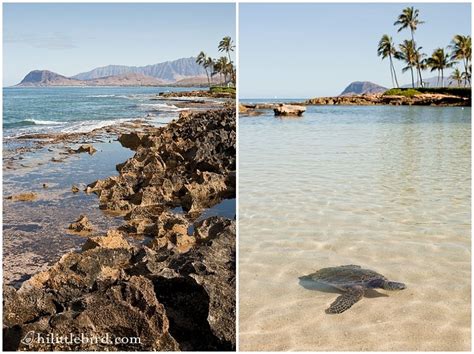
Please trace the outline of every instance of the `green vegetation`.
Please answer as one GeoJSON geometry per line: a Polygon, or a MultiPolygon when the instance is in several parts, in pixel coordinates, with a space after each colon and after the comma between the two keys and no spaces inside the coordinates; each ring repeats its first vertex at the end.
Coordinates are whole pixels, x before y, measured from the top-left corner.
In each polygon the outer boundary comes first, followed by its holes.
{"type": "Polygon", "coordinates": [[[398,88],[399,86],[393,61],[394,58],[405,63],[402,72],[410,70],[411,74],[412,88],[415,88],[415,82],[419,83],[420,88],[424,88],[426,83],[422,79],[422,71],[429,69],[438,73],[437,82],[438,87],[444,85],[444,70],[454,67],[459,62],[463,67],[464,71],[461,71],[459,67],[455,67],[452,74],[448,76],[452,79],[449,83],[457,83],[458,86],[468,87],[471,83],[472,64],[471,63],[471,36],[458,34],[454,36],[450,44],[446,47],[447,51],[441,47],[434,50],[431,56],[427,58],[426,54],[422,52],[422,47],[417,45],[414,34],[420,24],[425,23],[419,19],[419,10],[412,7],[406,7],[393,24],[398,27],[398,33],[405,29],[410,29],[411,39],[407,39],[398,45],[399,51],[389,35],[384,34],[378,44],[377,55],[384,59],[389,57],[392,84],[398,88]]]}
{"type": "Polygon", "coordinates": [[[411,88],[409,89],[393,88],[384,92],[383,96],[384,95],[388,96],[389,95],[395,95],[407,97],[414,97],[414,96],[422,94],[423,93],[419,91],[411,88]]]}
{"type": "Polygon", "coordinates": [[[449,68],[453,66],[454,62],[452,62],[449,55],[445,52],[443,48],[438,48],[434,50],[434,51],[431,57],[427,59],[426,64],[431,68],[431,72],[437,70],[438,72],[437,82],[437,86],[439,86],[440,75],[441,77],[441,83],[445,82],[444,81],[444,69],[449,68]]]}
{"type": "Polygon", "coordinates": [[[453,81],[451,82],[455,81],[459,87],[460,87],[464,77],[462,72],[458,69],[460,68],[456,68],[453,72],[450,77],[453,81]]]}
{"type": "Polygon", "coordinates": [[[211,82],[213,77],[218,74],[220,85],[231,85],[235,86],[236,78],[236,71],[234,67],[230,53],[235,50],[235,46],[231,37],[225,36],[219,43],[218,48],[219,52],[226,52],[227,56],[222,56],[218,59],[214,59],[208,56],[205,52],[201,51],[196,58],[196,63],[202,66],[205,70],[208,81],[208,85],[211,89],[211,82]]]}
{"type": "Polygon", "coordinates": [[[471,37],[469,36],[456,35],[451,42],[452,43],[448,46],[452,51],[451,59],[454,60],[462,61],[464,67],[464,71],[462,75],[465,81],[465,86],[467,86],[467,83],[471,84],[472,63],[470,63],[471,59],[472,45],[471,37]]]}
{"type": "Polygon", "coordinates": [[[220,52],[225,52],[228,56],[228,62],[231,64],[229,68],[232,82],[236,83],[235,82],[235,75],[234,68],[232,64],[232,60],[230,54],[232,52],[235,50],[235,46],[230,36],[225,36],[220,42],[218,46],[219,53],[220,52]]]}
{"type": "Polygon", "coordinates": [[[441,94],[452,95],[460,97],[471,98],[471,88],[465,87],[439,87],[427,88],[425,87],[423,88],[420,87],[416,89],[410,88],[393,88],[388,90],[383,93],[383,95],[398,95],[407,97],[411,97],[422,94],[441,94]]]}
{"type": "Polygon", "coordinates": [[[460,97],[470,98],[471,96],[471,88],[469,87],[435,87],[433,88],[418,88],[416,89],[422,93],[444,94],[451,95],[452,95],[460,97]]]}
{"type": "Polygon", "coordinates": [[[416,53],[415,43],[411,40],[404,40],[404,42],[399,45],[400,51],[396,52],[395,56],[397,59],[405,61],[407,65],[403,69],[402,67],[402,72],[406,72],[409,69],[411,72],[412,87],[414,88],[415,86],[414,73],[413,69],[417,66],[417,59],[418,57],[416,53]]]}
{"type": "Polygon", "coordinates": [[[212,93],[229,93],[235,95],[236,93],[236,89],[235,87],[219,86],[213,86],[209,88],[212,93]]]}

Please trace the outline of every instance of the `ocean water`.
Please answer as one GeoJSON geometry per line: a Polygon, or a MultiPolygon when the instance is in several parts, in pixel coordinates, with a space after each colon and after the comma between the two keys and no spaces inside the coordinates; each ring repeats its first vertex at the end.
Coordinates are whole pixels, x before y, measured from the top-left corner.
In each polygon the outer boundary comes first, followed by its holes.
{"type": "Polygon", "coordinates": [[[97,128],[129,120],[151,116],[158,122],[171,116],[176,116],[180,109],[170,102],[149,100],[162,92],[171,91],[192,90],[196,88],[156,87],[61,87],[57,88],[46,87],[42,88],[3,88],[3,127],[4,137],[9,138],[28,133],[63,132],[87,132],[97,128]]]}
{"type": "Polygon", "coordinates": [[[259,117],[240,117],[239,122],[239,219],[240,350],[319,350],[323,351],[393,350],[470,350],[471,322],[471,109],[454,107],[330,106],[310,106],[302,118],[275,118],[271,111],[259,117]],[[342,315],[326,315],[325,310],[339,295],[338,291],[324,290],[314,284],[301,283],[298,278],[321,268],[354,263],[377,271],[392,280],[406,283],[408,289],[398,292],[372,291],[342,315]]]}

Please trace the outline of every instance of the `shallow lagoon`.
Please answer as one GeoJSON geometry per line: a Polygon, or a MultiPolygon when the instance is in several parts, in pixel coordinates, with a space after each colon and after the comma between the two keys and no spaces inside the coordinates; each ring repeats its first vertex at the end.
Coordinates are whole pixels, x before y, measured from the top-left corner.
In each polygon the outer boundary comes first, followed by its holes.
{"type": "Polygon", "coordinates": [[[471,112],[470,108],[311,106],[302,118],[277,119],[271,113],[258,117],[242,117],[239,122],[240,345],[240,350],[470,350],[471,298],[471,244],[470,240],[471,220],[471,112]],[[297,278],[323,267],[355,263],[377,271],[394,280],[406,283],[408,289],[395,293],[382,290],[370,294],[341,315],[327,315],[324,311],[339,294],[304,288],[297,278]]]}

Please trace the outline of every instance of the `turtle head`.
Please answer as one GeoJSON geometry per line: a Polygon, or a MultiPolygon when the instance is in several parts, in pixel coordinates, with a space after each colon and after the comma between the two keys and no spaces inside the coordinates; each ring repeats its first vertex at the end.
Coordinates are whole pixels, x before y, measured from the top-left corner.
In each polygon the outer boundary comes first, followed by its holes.
{"type": "Polygon", "coordinates": [[[385,281],[382,287],[383,289],[393,291],[398,290],[402,290],[406,288],[406,285],[403,283],[396,282],[390,281],[385,281]]]}
{"type": "Polygon", "coordinates": [[[375,278],[377,279],[373,279],[368,282],[367,285],[368,288],[383,288],[384,283],[385,283],[384,279],[380,278],[375,278]]]}

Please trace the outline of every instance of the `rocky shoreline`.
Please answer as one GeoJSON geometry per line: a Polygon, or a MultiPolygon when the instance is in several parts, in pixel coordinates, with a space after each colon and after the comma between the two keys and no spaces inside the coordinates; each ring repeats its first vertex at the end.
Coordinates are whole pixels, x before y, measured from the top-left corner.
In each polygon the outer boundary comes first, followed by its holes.
{"type": "Polygon", "coordinates": [[[242,116],[256,116],[260,115],[266,110],[272,110],[277,109],[279,105],[283,104],[287,106],[312,105],[357,105],[361,106],[382,105],[387,105],[400,106],[404,105],[423,106],[437,106],[441,107],[458,106],[471,106],[471,98],[442,94],[421,94],[409,97],[398,95],[369,94],[363,95],[340,96],[326,97],[318,97],[299,102],[273,103],[259,103],[255,104],[239,103],[239,114],[242,116]]]}
{"type": "Polygon", "coordinates": [[[409,105],[432,106],[471,106],[471,98],[442,94],[432,94],[425,93],[423,94],[418,94],[410,97],[399,95],[370,94],[362,95],[343,96],[331,97],[321,97],[310,99],[305,102],[308,105],[409,105]]]}
{"type": "MultiPolygon", "coordinates": [[[[117,166],[119,175],[96,181],[88,185],[84,191],[98,195],[100,209],[124,216],[122,225],[99,236],[88,237],[79,252],[69,252],[51,267],[32,276],[17,289],[4,285],[4,350],[235,350],[235,253],[235,220],[217,216],[200,219],[202,212],[226,199],[235,199],[235,108],[229,108],[197,112],[182,112],[178,120],[160,128],[150,127],[140,130],[129,129],[120,133],[119,141],[125,146],[135,151],[135,155],[117,166]],[[29,343],[21,340],[32,331],[38,336],[46,337],[52,332],[55,336],[100,337],[106,334],[115,337],[140,338],[140,343],[50,343],[33,340],[29,343]],[[129,240],[138,234],[145,240],[138,244],[129,240]]],[[[84,228],[79,224],[88,218],[80,217],[75,224],[83,231],[91,229],[91,224],[84,228]]]]}
{"type": "Polygon", "coordinates": [[[224,98],[235,99],[235,92],[231,93],[232,92],[218,91],[215,92],[210,90],[196,90],[194,91],[183,91],[163,92],[159,94],[160,97],[169,99],[170,98],[194,97],[205,98],[224,98]]]}

